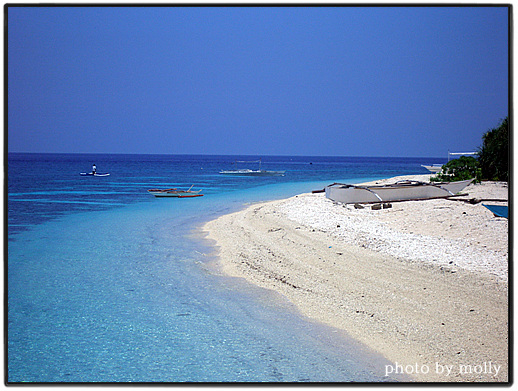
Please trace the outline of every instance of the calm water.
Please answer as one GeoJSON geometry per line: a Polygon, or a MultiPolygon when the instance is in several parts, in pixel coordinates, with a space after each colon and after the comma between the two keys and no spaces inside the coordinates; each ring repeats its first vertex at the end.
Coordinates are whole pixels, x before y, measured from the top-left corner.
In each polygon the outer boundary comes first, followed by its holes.
{"type": "Polygon", "coordinates": [[[384,376],[385,361],[348,338],[345,334],[302,317],[282,296],[253,286],[242,280],[221,276],[209,255],[212,250],[197,230],[203,222],[238,209],[251,202],[283,198],[322,187],[336,181],[354,182],[397,175],[426,173],[421,164],[446,163],[440,159],[351,158],[325,157],[262,157],[262,169],[287,171],[284,177],[234,177],[217,174],[220,170],[233,168],[234,160],[254,160],[258,157],[229,156],[97,155],[8,154],[8,382],[310,382],[391,381],[384,376]],[[191,199],[157,199],[148,194],[146,189],[160,187],[189,187],[202,188],[205,196],[191,199]],[[89,172],[94,162],[99,172],[110,172],[109,177],[80,177],[79,172],[89,172]]]}

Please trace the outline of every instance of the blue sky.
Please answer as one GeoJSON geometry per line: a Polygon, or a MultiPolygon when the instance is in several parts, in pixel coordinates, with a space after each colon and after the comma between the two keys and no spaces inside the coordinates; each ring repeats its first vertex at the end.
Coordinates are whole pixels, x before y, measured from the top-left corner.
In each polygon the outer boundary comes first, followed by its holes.
{"type": "Polygon", "coordinates": [[[448,150],[465,152],[481,146],[481,136],[508,115],[508,8],[502,7],[122,7],[8,7],[8,152],[209,154],[446,157],[448,150]]]}

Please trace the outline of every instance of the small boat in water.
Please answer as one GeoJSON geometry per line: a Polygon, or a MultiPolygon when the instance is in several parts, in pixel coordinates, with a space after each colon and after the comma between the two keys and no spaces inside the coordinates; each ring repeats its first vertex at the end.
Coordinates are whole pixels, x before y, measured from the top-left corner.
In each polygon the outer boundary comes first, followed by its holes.
{"type": "Polygon", "coordinates": [[[471,183],[473,179],[454,182],[430,182],[408,181],[400,181],[393,184],[360,186],[347,184],[335,183],[326,187],[325,190],[326,197],[331,200],[347,204],[358,203],[375,203],[417,200],[422,200],[438,198],[445,198],[453,196],[458,193],[471,183]]]}
{"type": "Polygon", "coordinates": [[[187,198],[203,196],[203,194],[198,194],[203,190],[192,190],[193,184],[188,190],[182,190],[177,188],[161,189],[149,189],[148,192],[156,197],[166,197],[187,198]]]}
{"type": "Polygon", "coordinates": [[[111,175],[108,173],[99,173],[98,174],[97,169],[95,162],[92,166],[92,171],[89,173],[80,173],[81,176],[96,176],[103,177],[111,175]]]}
{"type": "Polygon", "coordinates": [[[168,191],[166,192],[154,193],[152,194],[156,197],[168,197],[183,198],[187,198],[200,197],[204,195],[202,194],[194,193],[189,193],[174,191],[168,191]]]}
{"type": "Polygon", "coordinates": [[[103,173],[91,172],[89,173],[80,173],[81,176],[92,176],[101,177],[105,177],[111,175],[108,173],[103,173]]]}
{"type": "MultiPolygon", "coordinates": [[[[434,164],[430,165],[420,165],[425,168],[430,172],[434,174],[437,174],[441,172],[443,164],[434,164]]],[[[475,156],[479,153],[477,152],[449,152],[448,150],[448,163],[451,159],[452,161],[452,156],[475,156]]]]}
{"type": "Polygon", "coordinates": [[[430,166],[428,165],[420,165],[425,168],[430,172],[436,174],[442,171],[442,165],[440,164],[434,164],[430,166]]]}
{"type": "Polygon", "coordinates": [[[281,171],[261,170],[261,160],[256,161],[250,161],[252,162],[244,161],[237,161],[234,163],[259,163],[259,170],[246,169],[226,170],[220,171],[220,174],[228,175],[245,176],[284,176],[286,171],[281,171]]]}
{"type": "Polygon", "coordinates": [[[235,170],[221,171],[220,174],[228,175],[247,176],[283,176],[285,175],[285,171],[279,171],[257,170],[243,169],[241,170],[235,170]]]}

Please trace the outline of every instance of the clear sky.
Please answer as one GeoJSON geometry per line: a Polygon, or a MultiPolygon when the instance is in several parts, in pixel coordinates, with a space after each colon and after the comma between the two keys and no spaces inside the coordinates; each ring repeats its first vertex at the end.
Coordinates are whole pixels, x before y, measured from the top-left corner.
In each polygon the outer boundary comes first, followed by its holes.
{"type": "Polygon", "coordinates": [[[500,7],[125,7],[8,7],[8,152],[211,154],[446,157],[448,152],[468,152],[482,145],[482,135],[509,114],[508,8],[500,7]]]}

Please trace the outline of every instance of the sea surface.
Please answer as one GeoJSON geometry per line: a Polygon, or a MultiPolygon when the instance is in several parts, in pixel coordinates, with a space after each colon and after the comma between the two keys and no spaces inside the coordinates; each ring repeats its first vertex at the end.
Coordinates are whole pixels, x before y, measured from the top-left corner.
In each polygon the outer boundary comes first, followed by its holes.
{"type": "MultiPolygon", "coordinates": [[[[253,286],[242,279],[226,277],[219,272],[213,247],[199,231],[204,222],[240,209],[251,203],[284,198],[317,189],[334,182],[354,183],[399,175],[428,173],[420,164],[446,163],[445,159],[411,158],[167,155],[35,154],[9,153],[7,165],[7,323],[7,382],[375,382],[401,380],[385,377],[385,360],[339,331],[305,318],[279,294],[253,286]],[[264,170],[286,170],[283,177],[240,177],[221,175],[219,171],[237,168],[235,161],[252,161],[260,158],[264,170]],[[146,191],[152,188],[191,187],[202,190],[204,196],[190,199],[155,198],[146,191]],[[81,177],[80,172],[90,172],[94,162],[99,173],[111,173],[105,177],[81,177]]],[[[237,163],[240,168],[258,168],[257,163],[237,163]]]]}

